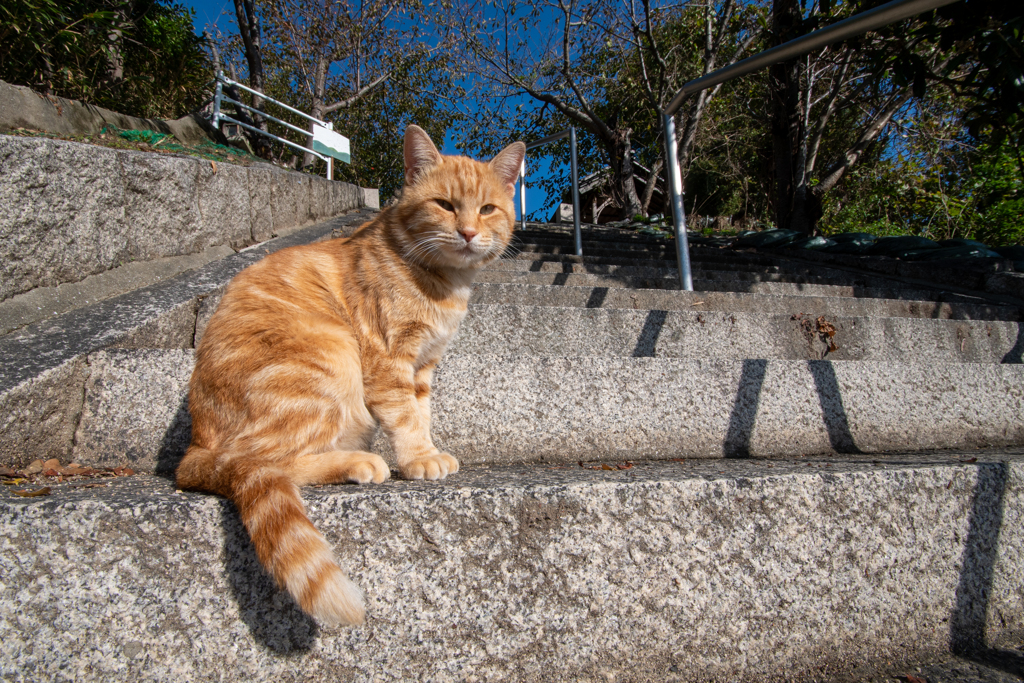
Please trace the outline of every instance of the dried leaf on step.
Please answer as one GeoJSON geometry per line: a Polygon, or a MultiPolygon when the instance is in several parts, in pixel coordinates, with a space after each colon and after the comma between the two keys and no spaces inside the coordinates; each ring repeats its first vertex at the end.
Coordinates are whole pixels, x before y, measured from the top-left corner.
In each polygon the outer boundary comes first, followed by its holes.
{"type": "Polygon", "coordinates": [[[911,674],[905,674],[903,677],[907,683],[928,683],[927,679],[923,677],[918,676],[911,674]]]}
{"type": "Polygon", "coordinates": [[[24,497],[33,497],[49,495],[51,491],[50,487],[44,487],[34,491],[16,490],[11,489],[13,493],[19,496],[24,497]]]}
{"type": "Polygon", "coordinates": [[[965,460],[961,460],[960,462],[965,463],[974,463],[978,461],[978,457],[973,457],[965,460]]]}
{"type": "Polygon", "coordinates": [[[616,465],[617,469],[622,470],[624,470],[629,469],[633,467],[633,463],[628,461],[623,462],[623,463],[616,465]]]}
{"type": "Polygon", "coordinates": [[[44,469],[42,460],[35,460],[28,465],[24,470],[24,474],[35,474],[40,472],[44,469]]]}
{"type": "Polygon", "coordinates": [[[5,485],[19,485],[28,481],[28,479],[19,477],[12,479],[3,481],[2,484],[5,485]]]}
{"type": "Polygon", "coordinates": [[[604,470],[614,470],[615,468],[605,463],[601,465],[601,469],[604,470]]]}

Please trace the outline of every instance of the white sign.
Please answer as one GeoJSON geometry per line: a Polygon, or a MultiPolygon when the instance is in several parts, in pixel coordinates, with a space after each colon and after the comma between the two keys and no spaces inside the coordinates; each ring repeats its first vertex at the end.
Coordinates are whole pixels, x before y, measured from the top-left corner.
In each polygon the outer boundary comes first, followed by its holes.
{"type": "Polygon", "coordinates": [[[328,128],[313,123],[313,140],[312,149],[316,152],[337,159],[346,163],[351,163],[349,139],[339,134],[328,128]]]}

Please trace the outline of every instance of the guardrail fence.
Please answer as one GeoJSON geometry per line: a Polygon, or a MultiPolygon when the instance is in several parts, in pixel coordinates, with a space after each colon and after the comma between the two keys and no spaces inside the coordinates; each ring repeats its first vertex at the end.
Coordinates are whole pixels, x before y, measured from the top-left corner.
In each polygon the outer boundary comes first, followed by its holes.
{"type": "Polygon", "coordinates": [[[304,153],[309,153],[327,163],[327,179],[333,179],[333,158],[350,164],[350,147],[348,139],[333,131],[333,123],[322,121],[253,89],[226,77],[221,73],[217,73],[212,125],[219,130],[222,120],[282,143],[304,153]],[[223,113],[222,106],[224,101],[270,120],[305,136],[313,135],[313,144],[311,149],[242,122],[223,113]],[[265,100],[313,123],[313,131],[305,130],[226,96],[223,92],[223,85],[235,87],[260,97],[265,100]]]}

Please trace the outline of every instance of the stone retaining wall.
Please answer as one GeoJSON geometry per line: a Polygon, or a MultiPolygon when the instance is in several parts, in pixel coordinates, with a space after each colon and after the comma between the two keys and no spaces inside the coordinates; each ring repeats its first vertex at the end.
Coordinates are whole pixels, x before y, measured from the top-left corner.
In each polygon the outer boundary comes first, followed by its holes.
{"type": "Polygon", "coordinates": [[[58,140],[0,135],[0,301],[33,289],[71,282],[135,261],[197,253],[212,246],[228,244],[236,249],[269,239],[277,233],[331,217],[366,204],[366,193],[357,186],[279,169],[268,164],[243,167],[182,156],[118,150],[58,140]]]}

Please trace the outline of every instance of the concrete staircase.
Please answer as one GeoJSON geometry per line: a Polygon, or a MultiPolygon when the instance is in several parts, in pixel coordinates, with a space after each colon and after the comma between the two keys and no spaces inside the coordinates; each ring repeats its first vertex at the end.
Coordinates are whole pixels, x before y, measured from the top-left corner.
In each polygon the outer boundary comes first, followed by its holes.
{"type": "Polygon", "coordinates": [[[336,547],[341,564],[367,593],[368,621],[363,627],[325,631],[302,614],[263,574],[231,505],[213,496],[176,492],[168,476],[188,442],[189,422],[184,396],[194,349],[229,277],[270,250],[350,232],[371,214],[364,210],[269,241],[166,281],[0,337],[4,374],[0,388],[0,463],[17,468],[40,456],[96,466],[129,465],[142,473],[95,489],[56,484],[47,498],[0,497],[0,625],[4,680],[287,680],[574,681],[816,680],[875,675],[889,664],[949,651],[1013,651],[1024,631],[1024,330],[1020,299],[777,255],[694,248],[694,292],[679,292],[671,242],[607,228],[586,228],[583,257],[573,256],[570,234],[560,226],[530,225],[506,258],[480,274],[466,321],[435,377],[434,440],[462,460],[464,470],[444,482],[389,482],[380,486],[311,487],[304,492],[312,519],[336,547]]]}

